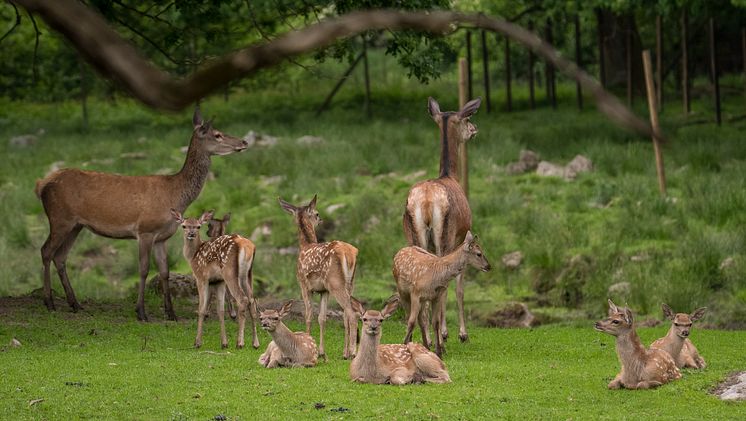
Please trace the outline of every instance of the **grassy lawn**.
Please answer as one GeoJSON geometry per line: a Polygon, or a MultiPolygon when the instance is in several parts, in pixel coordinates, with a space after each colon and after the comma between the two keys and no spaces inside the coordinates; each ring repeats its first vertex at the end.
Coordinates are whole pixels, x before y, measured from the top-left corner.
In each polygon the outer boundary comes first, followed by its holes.
{"type": "MultiPolygon", "coordinates": [[[[449,342],[445,359],[453,381],[446,385],[424,385],[404,387],[351,384],[348,374],[349,363],[341,358],[343,329],[339,321],[330,322],[327,334],[329,361],[311,369],[264,369],[255,362],[270,339],[261,331],[261,350],[228,348],[227,352],[220,349],[217,321],[213,317],[206,325],[205,345],[200,351],[190,348],[197,328],[189,302],[176,303],[182,322],[159,321],[145,324],[134,322],[131,308],[120,303],[84,303],[86,310],[78,314],[40,312],[25,299],[5,300],[0,322],[0,343],[7,344],[13,336],[22,342],[22,348],[4,347],[0,353],[3,371],[0,381],[0,392],[4,419],[58,419],[91,418],[147,419],[211,419],[221,414],[230,419],[250,419],[260,416],[270,419],[312,418],[355,419],[634,419],[647,418],[690,419],[744,419],[746,406],[718,400],[707,391],[730,372],[743,364],[743,349],[746,333],[695,329],[692,338],[709,364],[705,371],[686,370],[683,379],[651,391],[608,391],[605,386],[619,370],[612,338],[587,326],[569,327],[550,326],[530,330],[472,329],[470,343],[449,342]],[[45,399],[30,406],[29,401],[45,399]],[[317,402],[325,406],[316,410],[317,402]]],[[[404,324],[396,318],[385,323],[383,342],[399,342],[404,335],[404,324]]],[[[639,329],[642,340],[647,343],[665,334],[665,327],[639,329]]],[[[230,343],[235,345],[235,324],[228,322],[230,343]]],[[[301,323],[290,322],[291,329],[301,329],[301,323]]],[[[157,302],[152,299],[150,310],[155,313],[157,302]]]]}

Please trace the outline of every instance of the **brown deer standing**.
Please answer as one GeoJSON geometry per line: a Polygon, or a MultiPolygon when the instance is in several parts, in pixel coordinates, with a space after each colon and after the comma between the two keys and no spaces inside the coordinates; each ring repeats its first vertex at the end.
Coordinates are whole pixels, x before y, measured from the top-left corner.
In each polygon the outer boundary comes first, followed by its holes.
{"type": "MultiPolygon", "coordinates": [[[[231,213],[226,213],[222,219],[216,218],[213,216],[208,222],[208,227],[207,234],[210,239],[213,239],[222,236],[226,234],[228,225],[230,221],[231,213]]],[[[225,291],[225,297],[224,299],[227,304],[230,316],[234,321],[237,316],[236,310],[230,297],[228,291],[225,291]]]]}
{"type": "Polygon", "coordinates": [[[427,304],[432,310],[432,321],[435,340],[435,351],[438,356],[442,356],[443,350],[443,343],[442,332],[440,328],[442,306],[440,300],[451,279],[456,275],[463,272],[467,265],[471,265],[485,272],[491,269],[490,265],[475,238],[469,230],[466,235],[463,243],[452,252],[442,257],[437,256],[417,246],[404,247],[394,256],[393,275],[397,284],[397,290],[407,316],[407,331],[404,341],[405,345],[411,341],[415,323],[418,319],[424,345],[430,349],[430,343],[427,324],[427,304]]]}
{"type": "Polygon", "coordinates": [[[411,342],[407,344],[380,344],[382,329],[382,322],[388,318],[396,310],[398,303],[398,296],[393,296],[381,311],[371,310],[365,310],[360,302],[352,297],[352,305],[358,316],[362,319],[363,325],[359,349],[350,366],[350,376],[353,381],[364,383],[400,385],[404,384],[428,382],[437,383],[450,383],[450,377],[444,364],[438,356],[431,352],[421,344],[411,342]]]}
{"type": "Polygon", "coordinates": [[[314,227],[321,223],[316,206],[316,194],[307,206],[295,206],[278,198],[281,207],[287,212],[293,215],[298,228],[299,248],[296,273],[305,309],[306,333],[310,333],[313,312],[310,299],[311,294],[317,293],[321,294],[318,320],[320,325],[319,342],[319,356],[326,359],[324,344],[324,333],[327,314],[327,305],[329,294],[333,296],[344,311],[344,321],[345,339],[343,355],[345,359],[354,357],[357,340],[357,320],[353,311],[350,298],[354,289],[354,278],[356,267],[357,248],[342,241],[318,243],[314,227]]]}
{"type": "Polygon", "coordinates": [[[217,312],[220,323],[221,337],[221,344],[224,349],[228,346],[224,320],[224,301],[226,287],[238,304],[238,331],[237,348],[243,348],[246,311],[248,307],[252,325],[252,345],[255,349],[259,347],[256,326],[256,307],[252,287],[252,267],[255,254],[255,246],[251,241],[237,234],[226,235],[204,242],[200,238],[200,227],[209,221],[212,216],[212,211],[205,212],[199,219],[183,217],[180,212],[171,209],[172,216],[182,227],[184,231],[183,255],[190,264],[195,278],[199,299],[197,335],[194,344],[197,349],[202,345],[203,323],[208,311],[210,295],[210,284],[216,284],[217,304],[217,312]]]}
{"type": "Polygon", "coordinates": [[[194,129],[184,165],[178,173],[171,175],[128,176],[75,169],[62,169],[37,182],[35,191],[42,203],[49,221],[50,233],[41,250],[44,285],[44,301],[49,310],[55,310],[51,289],[50,263],[54,261],[69,304],[75,312],[82,308],[75,297],[66,272],[66,261],[70,250],[80,232],[84,227],[99,235],[117,239],[137,239],[139,244],[139,265],[140,279],[136,312],[139,320],[147,321],[144,303],[145,284],[149,270],[151,250],[154,250],[164,299],[164,309],[169,320],[176,320],[168,286],[169,271],[167,259],[166,242],[175,232],[178,226],[168,211],[173,208],[183,212],[198,196],[208,175],[211,155],[226,155],[246,149],[248,144],[241,139],[226,135],[213,128],[210,121],[204,123],[198,107],[193,116],[194,129]]]}
{"type": "Polygon", "coordinates": [[[293,332],[281,321],[289,312],[294,301],[287,301],[279,311],[270,309],[261,311],[260,315],[261,327],[271,335],[273,339],[268,345],[266,350],[258,360],[259,364],[267,368],[284,367],[314,367],[317,363],[317,346],[312,336],[304,332],[293,332]]]}
{"type": "Polygon", "coordinates": [[[622,371],[608,384],[608,389],[618,389],[622,387],[629,389],[646,389],[659,386],[673,380],[681,378],[681,374],[670,354],[660,349],[645,349],[640,340],[634,328],[632,312],[627,307],[619,308],[609,299],[609,317],[595,323],[595,329],[616,337],[616,348],[622,371]]]}
{"type": "Polygon", "coordinates": [[[705,361],[699,354],[697,349],[689,338],[690,332],[693,322],[702,318],[706,312],[706,308],[697,308],[691,315],[684,313],[674,313],[668,305],[663,302],[662,307],[663,312],[667,319],[671,320],[672,324],[666,336],[655,341],[651,344],[651,348],[661,349],[669,353],[673,358],[678,368],[694,368],[701,369],[706,367],[705,361]]]}
{"type": "MultiPolygon", "coordinates": [[[[404,232],[409,245],[415,245],[441,256],[449,253],[457,248],[463,241],[467,232],[471,229],[472,218],[468,200],[457,179],[457,153],[459,146],[475,136],[478,128],[468,120],[478,109],[481,103],[480,98],[470,101],[458,112],[441,112],[436,100],[430,97],[428,105],[430,115],[439,127],[441,139],[441,149],[440,172],[438,178],[417,183],[410,189],[403,218],[404,232]]],[[[463,272],[456,275],[456,291],[459,321],[459,337],[462,342],[468,340],[464,317],[464,285],[463,272]]],[[[448,334],[445,318],[446,288],[441,302],[443,307],[441,324],[443,338],[447,340],[448,334]]]]}

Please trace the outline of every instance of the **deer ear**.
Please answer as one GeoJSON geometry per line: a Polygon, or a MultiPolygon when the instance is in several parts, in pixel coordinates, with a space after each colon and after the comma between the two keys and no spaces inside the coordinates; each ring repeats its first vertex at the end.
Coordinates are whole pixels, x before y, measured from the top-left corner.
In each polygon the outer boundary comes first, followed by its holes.
{"type": "Polygon", "coordinates": [[[690,316],[691,321],[696,321],[700,319],[704,316],[707,309],[706,307],[696,309],[690,316]]]}
{"type": "Polygon", "coordinates": [[[672,320],[675,318],[675,315],[671,308],[667,304],[663,303],[662,302],[661,307],[664,315],[667,319],[672,320]]]}
{"type": "Polygon", "coordinates": [[[399,296],[400,295],[396,294],[391,297],[388,300],[381,312],[382,317],[385,319],[389,318],[396,310],[399,304],[399,296]]]}
{"type": "Polygon", "coordinates": [[[210,210],[205,212],[201,215],[201,216],[199,220],[200,224],[203,224],[211,220],[214,214],[214,210],[210,210]]]}
{"type": "Polygon", "coordinates": [[[441,113],[438,102],[433,98],[429,96],[428,101],[428,110],[430,115],[433,119],[437,121],[438,118],[440,117],[441,113]]]}
{"type": "Polygon", "coordinates": [[[464,250],[468,250],[471,245],[475,240],[475,238],[471,231],[467,231],[463,244],[464,244],[464,250]]]}
{"type": "Polygon", "coordinates": [[[285,317],[289,313],[294,302],[294,300],[289,300],[283,305],[279,311],[279,316],[281,319],[285,317]]]}
{"type": "Polygon", "coordinates": [[[293,205],[289,203],[278,197],[278,201],[282,209],[283,209],[288,213],[295,215],[296,214],[298,209],[293,205]]]}
{"type": "Polygon", "coordinates": [[[463,108],[459,111],[458,116],[461,118],[467,118],[476,113],[479,108],[481,104],[481,98],[477,98],[470,101],[465,104],[463,108]]]}
{"type": "Polygon", "coordinates": [[[223,223],[226,224],[230,221],[231,215],[231,213],[226,213],[223,217],[223,223]]]}
{"type": "Polygon", "coordinates": [[[609,311],[609,315],[613,314],[618,312],[618,308],[613,302],[611,299],[608,299],[609,311]]]}
{"type": "Polygon", "coordinates": [[[362,304],[354,297],[350,297],[351,305],[353,312],[355,312],[358,317],[362,317],[362,316],[365,312],[365,310],[362,304]]]}
{"type": "Polygon", "coordinates": [[[316,209],[317,197],[316,193],[310,202],[309,201],[308,207],[312,209],[316,209]]]}
{"type": "Polygon", "coordinates": [[[626,307],[624,308],[624,312],[625,320],[626,320],[628,324],[632,325],[633,323],[633,315],[631,311],[628,307],[626,307]]]}
{"type": "Polygon", "coordinates": [[[193,117],[193,125],[195,128],[201,126],[203,123],[203,117],[202,117],[199,105],[197,105],[194,112],[193,117]]]}
{"type": "Polygon", "coordinates": [[[180,223],[183,223],[184,220],[182,214],[176,210],[172,208],[170,211],[171,215],[175,218],[174,219],[180,223]]]}

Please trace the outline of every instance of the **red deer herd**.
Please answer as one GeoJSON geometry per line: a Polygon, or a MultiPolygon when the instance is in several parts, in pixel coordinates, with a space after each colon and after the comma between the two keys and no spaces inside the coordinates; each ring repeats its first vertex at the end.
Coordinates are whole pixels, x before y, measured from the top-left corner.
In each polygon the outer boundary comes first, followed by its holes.
{"type": "MultiPolygon", "coordinates": [[[[445,321],[446,293],[451,280],[455,277],[460,341],[468,341],[464,313],[464,273],[468,265],[486,272],[492,269],[473,232],[470,205],[457,177],[457,149],[476,135],[478,129],[470,120],[481,104],[479,99],[468,102],[457,112],[441,112],[438,102],[429,97],[428,110],[439,129],[441,148],[439,177],[414,184],[407,195],[402,226],[408,244],[393,257],[393,275],[397,292],[388,300],[381,311],[367,309],[353,296],[358,248],[342,241],[318,242],[315,227],[321,223],[315,195],[307,205],[293,205],[279,198],[279,206],[292,216],[298,232],[299,252],[295,271],[305,310],[305,332],[292,332],[281,320],[289,314],[293,301],[286,302],[279,310],[259,308],[253,294],[252,272],[256,248],[252,241],[237,234],[226,234],[230,213],[218,220],[210,210],[197,218],[183,217],[183,212],[198,197],[207,178],[212,155],[226,155],[247,149],[246,141],[220,132],[202,118],[198,107],[193,115],[193,132],[182,170],[172,175],[128,176],[73,169],[61,169],[38,181],[35,190],[49,221],[50,233],[41,249],[43,268],[44,303],[50,311],[55,309],[51,287],[50,266],[53,261],[72,311],[81,310],[66,272],[66,258],[83,227],[103,237],[138,240],[140,277],[136,313],[139,320],[147,321],[143,296],[153,250],[168,320],[177,320],[169,293],[166,242],[180,226],[183,230],[183,255],[192,268],[198,293],[198,323],[194,346],[200,348],[211,292],[215,290],[222,348],[228,347],[224,318],[226,300],[232,318],[238,318],[237,348],[243,348],[247,312],[251,323],[252,347],[259,348],[256,323],[273,338],[257,362],[264,367],[315,367],[319,358],[326,360],[324,336],[330,294],[343,310],[344,337],[343,358],[351,360],[349,371],[352,381],[377,384],[444,383],[452,381],[441,358],[448,333],[445,321]],[[382,325],[400,306],[405,310],[406,334],[402,344],[381,344],[382,325]],[[312,308],[311,295],[320,294],[318,347],[311,333],[312,308]],[[416,322],[421,330],[422,344],[411,342],[416,322]],[[199,228],[209,224],[207,241],[202,240],[199,228]]],[[[622,371],[608,384],[608,388],[650,389],[681,377],[680,367],[704,368],[706,364],[689,338],[692,323],[704,316],[704,307],[691,314],[675,313],[663,303],[664,314],[673,323],[667,335],[645,348],[636,333],[630,308],[619,308],[609,299],[609,318],[596,322],[595,329],[614,336],[622,371]]]]}

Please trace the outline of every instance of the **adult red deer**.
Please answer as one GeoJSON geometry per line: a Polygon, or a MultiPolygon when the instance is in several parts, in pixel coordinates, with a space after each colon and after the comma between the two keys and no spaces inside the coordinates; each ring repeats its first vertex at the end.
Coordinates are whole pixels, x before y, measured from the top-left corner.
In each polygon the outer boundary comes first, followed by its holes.
{"type": "MultiPolygon", "coordinates": [[[[403,226],[405,235],[409,244],[434,252],[438,256],[443,256],[453,251],[463,242],[467,232],[471,229],[472,218],[468,201],[457,177],[457,155],[458,147],[476,135],[477,127],[468,120],[478,109],[481,103],[479,98],[467,102],[459,112],[441,112],[438,102],[430,96],[428,105],[429,113],[440,129],[441,143],[441,156],[439,177],[417,183],[410,189],[403,218],[403,226]]],[[[463,343],[468,337],[465,325],[463,304],[464,294],[463,271],[456,276],[456,288],[459,322],[459,338],[463,343]]],[[[443,292],[443,297],[439,300],[442,304],[442,336],[445,340],[448,335],[445,319],[446,288],[443,292]]]]}
{"type": "Polygon", "coordinates": [[[36,182],[35,191],[43,206],[49,221],[50,233],[41,250],[44,286],[44,302],[49,310],[55,309],[51,291],[50,262],[54,261],[70,307],[75,311],[82,308],[76,298],[66,272],[66,261],[70,250],[80,232],[84,227],[101,236],[118,239],[137,239],[139,246],[139,263],[140,279],[136,312],[139,320],[147,321],[144,304],[144,288],[149,269],[151,250],[154,250],[164,297],[165,312],[169,320],[176,320],[168,287],[169,270],[167,261],[166,242],[177,230],[178,224],[171,215],[170,208],[182,212],[197,198],[207,178],[212,155],[226,155],[246,149],[249,144],[241,139],[224,134],[212,127],[211,121],[204,122],[198,107],[193,114],[193,132],[184,165],[178,173],[171,175],[128,176],[75,169],[61,169],[36,182]]]}

